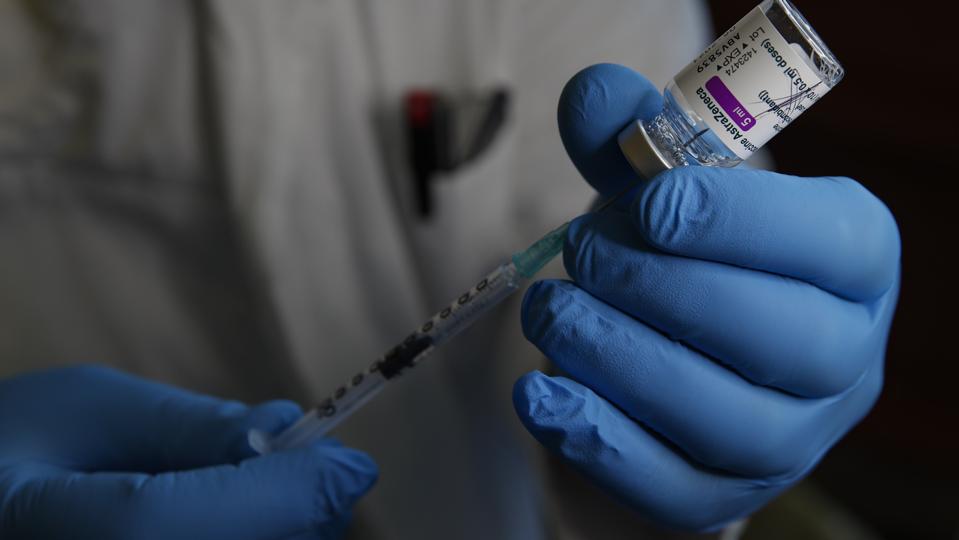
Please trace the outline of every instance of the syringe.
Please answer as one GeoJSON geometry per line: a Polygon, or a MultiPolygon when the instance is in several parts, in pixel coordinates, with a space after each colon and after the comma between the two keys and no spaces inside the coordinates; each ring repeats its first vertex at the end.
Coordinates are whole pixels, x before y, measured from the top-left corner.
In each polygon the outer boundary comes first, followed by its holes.
{"type": "MultiPolygon", "coordinates": [[[[514,254],[509,261],[501,265],[484,277],[472,288],[456,299],[363,371],[357,374],[286,430],[273,437],[261,431],[253,430],[249,433],[249,442],[252,448],[262,454],[285,449],[300,447],[323,436],[372,398],[390,382],[407,369],[418,365],[429,353],[478,320],[485,314],[520,288],[562,251],[566,235],[570,222],[566,222],[538,240],[525,250],[514,254]]],[[[594,210],[602,211],[633,187],[633,185],[594,210]]]]}

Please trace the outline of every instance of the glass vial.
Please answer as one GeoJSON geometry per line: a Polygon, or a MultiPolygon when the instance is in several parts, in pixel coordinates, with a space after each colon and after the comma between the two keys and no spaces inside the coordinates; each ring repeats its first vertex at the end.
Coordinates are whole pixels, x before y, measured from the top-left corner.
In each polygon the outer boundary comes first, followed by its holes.
{"type": "Polygon", "coordinates": [[[664,91],[664,109],[650,121],[636,120],[619,134],[619,145],[634,169],[642,176],[650,178],[669,168],[688,165],[733,167],[745,160],[837,84],[843,78],[844,70],[828,47],[789,0],[765,0],[719,38],[668,83],[664,91]]]}

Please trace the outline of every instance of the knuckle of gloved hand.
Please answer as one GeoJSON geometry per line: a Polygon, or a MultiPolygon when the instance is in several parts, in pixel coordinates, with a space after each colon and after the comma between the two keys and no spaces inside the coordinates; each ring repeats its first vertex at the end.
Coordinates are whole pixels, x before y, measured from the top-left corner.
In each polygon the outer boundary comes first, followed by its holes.
{"type": "Polygon", "coordinates": [[[750,478],[764,478],[788,475],[802,464],[804,443],[798,435],[792,419],[785,415],[783,410],[775,407],[764,407],[751,412],[748,418],[739,418],[718,433],[711,429],[705,439],[690,446],[684,444],[684,449],[693,460],[710,468],[750,478]]]}
{"type": "Polygon", "coordinates": [[[772,487],[761,481],[744,479],[733,484],[723,481],[714,481],[704,484],[696,495],[698,499],[705,508],[700,507],[693,510],[688,517],[689,524],[687,528],[699,533],[715,533],[735,522],[753,513],[771,499],[780,493],[784,488],[772,487]]]}
{"type": "Polygon", "coordinates": [[[801,395],[810,398],[822,398],[840,394],[852,388],[861,379],[869,365],[869,335],[861,335],[859,330],[851,329],[846,325],[825,313],[812,321],[813,329],[810,333],[815,338],[807,340],[795,360],[798,364],[794,372],[796,378],[794,384],[801,395]]]}
{"type": "Polygon", "coordinates": [[[851,286],[857,299],[867,300],[879,297],[891,288],[897,275],[901,254],[901,238],[898,225],[891,211],[884,203],[861,184],[851,178],[839,177],[834,179],[847,193],[852,207],[851,211],[837,215],[836,234],[840,241],[840,246],[847,246],[847,251],[858,254],[857,263],[859,271],[855,273],[859,281],[851,286]]]}
{"type": "Polygon", "coordinates": [[[881,358],[870,369],[864,376],[861,383],[844,396],[840,407],[845,421],[841,429],[841,434],[843,435],[861,421],[873,408],[881,395],[884,382],[884,372],[881,358]]]}
{"type": "Polygon", "coordinates": [[[717,483],[709,484],[695,483],[691,485],[666,478],[656,483],[656,492],[645,496],[635,504],[638,511],[642,514],[665,526],[678,530],[705,533],[713,532],[729,521],[729,495],[717,483]]]}
{"type": "Polygon", "coordinates": [[[852,417],[857,421],[866,415],[876,403],[881,395],[884,382],[884,367],[882,361],[882,356],[878,356],[876,361],[874,361],[869,370],[865,375],[859,388],[856,389],[860,392],[856,404],[858,409],[852,417]]]}
{"type": "Polygon", "coordinates": [[[699,231],[708,226],[714,205],[709,204],[715,190],[714,184],[691,168],[680,168],[666,171],[653,179],[633,202],[632,215],[634,225],[646,242],[659,249],[670,252],[681,251],[699,236],[699,231]]]}
{"type": "Polygon", "coordinates": [[[809,442],[804,440],[800,432],[786,419],[766,415],[763,419],[755,423],[748,437],[743,439],[743,445],[735,459],[735,466],[721,468],[759,478],[790,478],[806,467],[809,442]]]}
{"type": "Polygon", "coordinates": [[[881,394],[884,381],[884,368],[881,356],[875,358],[866,372],[855,386],[846,392],[836,404],[836,410],[845,420],[842,427],[844,432],[851,428],[863,418],[874,406],[881,394]]]}

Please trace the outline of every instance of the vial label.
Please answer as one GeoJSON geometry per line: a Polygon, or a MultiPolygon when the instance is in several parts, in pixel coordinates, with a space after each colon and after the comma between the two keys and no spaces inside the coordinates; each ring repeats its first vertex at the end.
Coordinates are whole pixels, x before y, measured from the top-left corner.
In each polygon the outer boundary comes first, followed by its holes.
{"type": "Polygon", "coordinates": [[[745,160],[829,90],[818,74],[807,62],[801,48],[794,49],[777,30],[760,7],[756,7],[716,41],[699,57],[675,77],[676,86],[686,100],[703,120],[738,157],[745,160]]]}

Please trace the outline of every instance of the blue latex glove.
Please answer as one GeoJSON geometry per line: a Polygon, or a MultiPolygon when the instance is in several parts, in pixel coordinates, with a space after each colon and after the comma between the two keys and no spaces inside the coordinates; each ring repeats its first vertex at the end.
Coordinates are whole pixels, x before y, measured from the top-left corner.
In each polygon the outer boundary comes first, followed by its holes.
{"type": "MultiPolygon", "coordinates": [[[[887,207],[860,185],[847,178],[806,179],[759,171],[693,167],[665,172],[640,187],[633,203],[577,219],[570,229],[563,257],[572,280],[535,283],[526,294],[522,311],[524,332],[569,378],[527,373],[514,387],[514,404],[523,423],[536,438],[612,494],[657,523],[706,531],[747,515],[809,473],[827,450],[869,411],[881,391],[885,347],[898,292],[900,248],[897,226],[887,207]]],[[[613,195],[636,178],[616,145],[616,133],[634,118],[650,118],[660,111],[662,97],[644,77],[622,66],[602,65],[583,70],[566,86],[559,108],[559,126],[568,152],[585,178],[603,194],[613,195]]]]}
{"type": "Polygon", "coordinates": [[[73,367],[29,374],[0,381],[0,538],[192,539],[317,539],[337,536],[346,524],[352,504],[373,485],[378,474],[375,464],[364,454],[328,441],[303,449],[256,457],[245,441],[250,427],[274,432],[294,422],[302,413],[292,402],[276,401],[253,407],[202,396],[98,367],[73,367]]]}

